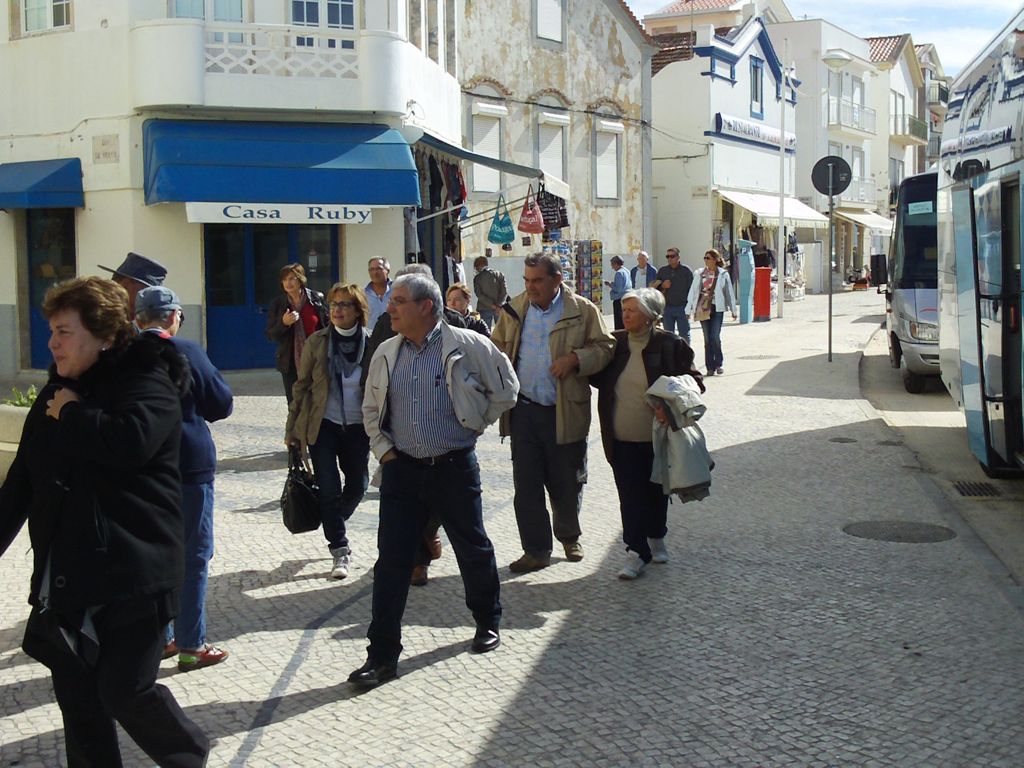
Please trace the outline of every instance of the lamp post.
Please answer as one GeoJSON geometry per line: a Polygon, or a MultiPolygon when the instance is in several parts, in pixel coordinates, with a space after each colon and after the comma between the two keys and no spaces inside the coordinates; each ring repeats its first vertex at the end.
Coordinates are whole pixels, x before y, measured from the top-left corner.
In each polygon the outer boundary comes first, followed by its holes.
{"type": "Polygon", "coordinates": [[[785,263],[786,259],[784,231],[785,223],[786,138],[785,134],[786,122],[786,104],[789,76],[789,71],[786,62],[788,55],[788,38],[784,38],[783,48],[782,69],[782,90],[780,104],[781,117],[780,122],[779,179],[779,215],[777,233],[776,268],[777,276],[777,318],[783,318],[783,309],[785,286],[785,263]]]}

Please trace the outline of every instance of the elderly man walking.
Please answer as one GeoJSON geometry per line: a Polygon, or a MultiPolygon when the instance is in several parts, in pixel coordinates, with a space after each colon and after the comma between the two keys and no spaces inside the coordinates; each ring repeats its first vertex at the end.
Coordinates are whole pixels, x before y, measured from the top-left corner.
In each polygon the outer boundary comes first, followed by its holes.
{"type": "Polygon", "coordinates": [[[439,516],[456,554],[465,589],[466,601],[477,627],[470,649],[477,653],[489,652],[501,644],[498,629],[501,613],[495,552],[483,526],[480,472],[475,453],[476,438],[516,401],[519,385],[509,360],[483,335],[449,326],[441,320],[443,303],[438,285],[426,275],[406,274],[395,280],[388,310],[396,336],[382,343],[371,361],[363,405],[364,425],[374,452],[382,464],[378,537],[378,558],[374,568],[372,618],[367,634],[369,642],[367,662],[347,678],[357,687],[370,688],[397,677],[397,663],[401,650],[401,622],[410,586],[410,575],[426,522],[432,513],[439,516]]]}
{"type": "Polygon", "coordinates": [[[496,326],[491,339],[514,363],[521,387],[518,402],[508,415],[502,417],[501,434],[511,436],[514,490],[514,507],[524,554],[509,566],[512,571],[520,574],[549,566],[554,536],[563,546],[567,560],[576,562],[583,558],[579,517],[586,472],[587,437],[591,418],[589,376],[603,369],[611,360],[614,341],[595,305],[563,287],[560,261],[549,254],[536,254],[525,258],[525,292],[511,299],[496,326]],[[551,498],[552,515],[550,520],[545,502],[545,489],[551,498]]]}

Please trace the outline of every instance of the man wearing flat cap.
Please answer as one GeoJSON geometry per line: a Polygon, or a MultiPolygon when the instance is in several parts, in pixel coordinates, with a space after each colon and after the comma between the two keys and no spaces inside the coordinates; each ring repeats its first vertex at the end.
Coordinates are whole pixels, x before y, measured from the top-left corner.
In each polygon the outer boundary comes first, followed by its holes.
{"type": "Polygon", "coordinates": [[[146,287],[162,285],[167,275],[167,269],[158,262],[130,251],[124,260],[118,268],[114,269],[101,265],[97,265],[102,269],[113,273],[112,280],[125,288],[129,295],[129,307],[130,313],[133,318],[136,312],[136,297],[139,291],[146,287]]]}

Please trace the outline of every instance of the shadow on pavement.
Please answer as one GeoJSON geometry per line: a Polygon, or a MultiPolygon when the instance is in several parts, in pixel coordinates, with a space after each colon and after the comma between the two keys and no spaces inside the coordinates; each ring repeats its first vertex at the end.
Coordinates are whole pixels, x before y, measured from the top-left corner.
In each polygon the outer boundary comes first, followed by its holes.
{"type": "Polygon", "coordinates": [[[852,365],[860,356],[859,351],[849,353],[834,353],[832,363],[828,362],[826,354],[815,355],[794,360],[784,360],[773,365],[769,371],[753,386],[743,394],[754,396],[784,396],[813,399],[817,398],[832,400],[845,398],[852,399],[862,399],[859,390],[853,387],[837,388],[833,379],[828,378],[833,370],[838,371],[843,370],[845,366],[852,365]]]}

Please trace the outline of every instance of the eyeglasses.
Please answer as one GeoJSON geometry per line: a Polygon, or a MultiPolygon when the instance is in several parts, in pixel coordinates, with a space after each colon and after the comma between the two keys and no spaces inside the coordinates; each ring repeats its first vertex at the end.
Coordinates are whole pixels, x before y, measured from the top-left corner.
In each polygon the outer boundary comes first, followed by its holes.
{"type": "Polygon", "coordinates": [[[339,301],[335,302],[329,302],[329,308],[333,310],[336,309],[346,309],[353,308],[357,306],[356,302],[352,301],[339,301]]]}
{"type": "Polygon", "coordinates": [[[666,257],[670,259],[678,259],[680,254],[670,253],[665,255],[667,256],[666,257]]]}

